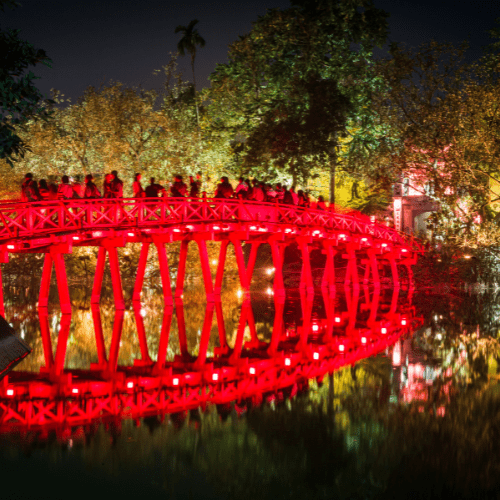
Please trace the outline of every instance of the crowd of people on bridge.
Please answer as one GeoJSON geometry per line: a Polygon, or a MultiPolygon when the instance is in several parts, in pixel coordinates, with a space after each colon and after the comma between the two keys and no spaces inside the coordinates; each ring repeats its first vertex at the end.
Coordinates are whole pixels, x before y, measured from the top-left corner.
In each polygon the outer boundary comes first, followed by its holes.
{"type": "MultiPolygon", "coordinates": [[[[46,179],[41,179],[37,182],[31,173],[27,173],[21,187],[21,200],[29,202],[50,200],[85,199],[116,199],[123,198],[123,181],[118,177],[117,170],[105,175],[101,192],[95,183],[92,174],[85,175],[85,184],[71,183],[69,176],[63,175],[59,184],[48,183],[46,179]]],[[[293,186],[289,188],[279,182],[274,185],[254,179],[239,178],[237,186],[233,187],[227,176],[222,176],[217,186],[213,198],[220,199],[232,199],[249,200],[259,202],[276,202],[286,204],[326,210],[327,206],[321,195],[316,202],[311,202],[308,193],[302,190],[295,191],[293,186]]],[[[176,175],[168,189],[157,182],[153,176],[148,184],[144,189],[141,182],[142,178],[140,173],[135,174],[132,186],[133,198],[186,197],[194,199],[198,198],[207,199],[207,191],[201,191],[201,171],[194,176],[189,176],[189,186],[184,182],[182,175],[176,175]]]]}

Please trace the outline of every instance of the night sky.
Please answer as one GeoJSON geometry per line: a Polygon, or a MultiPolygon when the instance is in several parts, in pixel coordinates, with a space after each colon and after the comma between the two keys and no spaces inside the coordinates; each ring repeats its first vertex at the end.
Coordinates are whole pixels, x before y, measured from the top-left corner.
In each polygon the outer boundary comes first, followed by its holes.
{"type": "MultiPolygon", "coordinates": [[[[97,87],[103,82],[118,81],[130,86],[142,85],[146,89],[161,87],[162,77],[152,75],[153,70],[158,69],[168,61],[170,52],[174,52],[181,35],[173,33],[177,25],[188,25],[192,19],[199,19],[197,28],[207,45],[197,53],[196,66],[198,89],[209,85],[208,77],[218,63],[226,62],[228,45],[251,29],[251,23],[269,7],[286,8],[290,3],[286,0],[250,0],[240,3],[232,1],[202,2],[198,0],[171,1],[149,0],[20,0],[22,6],[1,14],[0,28],[21,28],[21,36],[38,48],[44,49],[53,62],[52,70],[41,65],[35,68],[35,74],[41,77],[36,84],[43,94],[48,96],[51,88],[57,88],[74,102],[82,95],[85,88],[90,85],[97,87]]],[[[482,47],[488,43],[487,31],[495,27],[495,19],[500,17],[500,0],[375,0],[375,5],[389,12],[390,39],[414,46],[427,40],[458,42],[468,40],[471,45],[469,60],[480,56],[482,47]]],[[[179,60],[186,79],[191,79],[189,55],[179,60]]]]}

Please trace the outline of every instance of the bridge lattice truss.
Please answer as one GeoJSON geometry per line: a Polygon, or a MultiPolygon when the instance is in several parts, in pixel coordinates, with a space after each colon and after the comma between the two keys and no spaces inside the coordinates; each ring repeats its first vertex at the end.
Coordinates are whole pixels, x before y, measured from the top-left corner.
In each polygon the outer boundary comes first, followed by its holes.
{"type": "MultiPolygon", "coordinates": [[[[301,287],[312,293],[314,285],[310,256],[311,249],[320,249],[327,256],[321,286],[333,289],[336,283],[335,259],[337,254],[346,264],[342,279],[348,285],[358,287],[361,282],[380,286],[379,268],[382,263],[390,266],[393,286],[400,286],[398,266],[406,266],[409,283],[412,276],[411,268],[422,249],[417,242],[405,235],[360,215],[351,215],[279,204],[216,199],[196,200],[181,198],[158,199],[74,200],[0,204],[0,262],[7,262],[10,253],[45,253],[41,284],[39,307],[47,306],[52,267],[55,267],[62,313],[71,313],[71,305],[63,255],[76,246],[98,246],[99,250],[91,302],[98,304],[107,254],[109,258],[116,309],[124,309],[124,302],[117,248],[126,246],[130,242],[142,244],[133,296],[133,300],[140,300],[149,249],[151,243],[157,247],[165,304],[171,306],[174,297],[182,297],[188,244],[194,240],[198,246],[207,299],[211,301],[220,294],[228,244],[233,244],[242,290],[249,291],[259,245],[270,244],[275,271],[274,293],[284,295],[283,270],[284,248],[293,243],[299,246],[302,257],[301,287]],[[165,244],[177,241],[181,243],[178,269],[174,294],[171,287],[169,268],[165,244]],[[209,240],[221,241],[215,284],[212,279],[206,244],[209,240]],[[251,244],[249,260],[245,264],[242,243],[251,244]],[[364,275],[359,277],[358,264],[364,265],[364,275]]],[[[3,313],[3,295],[0,304],[3,313]]]]}
{"type": "Polygon", "coordinates": [[[221,301],[207,303],[204,321],[196,356],[188,351],[182,299],[174,301],[178,327],[178,346],[173,350],[180,352],[173,361],[167,361],[167,349],[172,343],[170,329],[174,306],[165,308],[155,360],[151,358],[139,304],[134,310],[141,354],[132,366],[119,366],[118,361],[125,312],[116,309],[109,354],[106,353],[99,306],[92,307],[98,362],[90,365],[90,370],[64,369],[71,321],[70,315],[62,315],[55,356],[52,352],[50,325],[46,310],[39,309],[45,364],[39,375],[13,371],[0,382],[0,433],[17,430],[55,429],[61,431],[70,427],[118,418],[135,418],[183,411],[208,404],[226,404],[232,401],[257,403],[267,396],[291,395],[309,379],[322,380],[325,375],[385,350],[396,343],[402,335],[415,331],[423,322],[411,304],[411,292],[404,296],[400,290],[393,288],[389,296],[376,289],[371,294],[365,285],[359,290],[350,289],[345,296],[345,307],[325,289],[323,293],[325,319],[313,315],[313,300],[304,290],[301,295],[302,322],[293,328],[284,323],[284,299],[275,296],[275,315],[271,338],[266,341],[258,339],[250,300],[242,303],[237,333],[232,349],[227,345],[221,301]],[[210,356],[207,348],[211,332],[214,312],[217,318],[219,346],[210,356]],[[245,343],[245,333],[249,329],[251,340],[245,343]]]}

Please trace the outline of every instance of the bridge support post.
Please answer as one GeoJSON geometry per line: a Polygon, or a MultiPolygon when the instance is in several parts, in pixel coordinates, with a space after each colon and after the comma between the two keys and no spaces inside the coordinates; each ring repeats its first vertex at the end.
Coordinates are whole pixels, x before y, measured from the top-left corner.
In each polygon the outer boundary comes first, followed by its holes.
{"type": "Polygon", "coordinates": [[[9,261],[8,251],[1,250],[0,253],[0,315],[5,318],[5,306],[4,302],[3,283],[3,278],[2,274],[1,263],[8,263],[9,261]]]}
{"type": "Polygon", "coordinates": [[[149,355],[147,342],[145,330],[143,317],[141,313],[141,305],[136,302],[133,306],[138,336],[139,343],[141,354],[141,360],[134,360],[134,365],[147,365],[151,364],[151,359],[149,355]]]}
{"type": "Polygon", "coordinates": [[[393,252],[386,256],[386,257],[389,261],[391,268],[391,272],[393,280],[393,286],[399,288],[400,284],[397,266],[397,262],[395,256],[393,252]]]}
{"type": "Polygon", "coordinates": [[[274,268],[275,266],[274,287],[274,291],[275,295],[280,296],[285,296],[285,289],[283,279],[282,269],[283,265],[283,257],[284,249],[281,249],[279,245],[274,239],[270,241],[274,268]]]}
{"type": "Polygon", "coordinates": [[[334,259],[336,252],[333,247],[333,243],[326,239],[323,243],[326,255],[326,262],[321,284],[321,288],[328,289],[330,294],[335,295],[336,291],[335,284],[336,286],[335,277],[335,268],[334,259]]]}
{"type": "Polygon", "coordinates": [[[38,312],[39,316],[40,327],[42,340],[43,350],[45,363],[45,367],[48,371],[52,370],[54,363],[49,323],[47,308],[39,308],[38,312]]]}
{"type": "Polygon", "coordinates": [[[205,288],[207,300],[209,302],[214,302],[214,291],[211,273],[209,264],[208,255],[206,244],[205,240],[201,239],[197,239],[197,242],[199,249],[201,265],[205,288]]]}
{"type": "Polygon", "coordinates": [[[241,286],[245,293],[249,293],[249,285],[247,271],[244,260],[243,249],[242,250],[241,240],[236,239],[231,237],[231,241],[233,245],[238,268],[240,282],[241,286]]]}
{"type": "Polygon", "coordinates": [[[63,373],[65,361],[70,327],[71,321],[71,315],[67,314],[62,314],[61,319],[60,325],[60,329],[58,333],[58,339],[54,363],[53,368],[53,373],[56,377],[63,373]]]}
{"type": "Polygon", "coordinates": [[[256,261],[258,249],[260,245],[260,242],[253,242],[251,246],[251,249],[248,263],[247,268],[247,278],[249,287],[250,287],[256,261]]]}
{"type": "Polygon", "coordinates": [[[65,264],[62,254],[72,251],[69,245],[59,245],[50,249],[49,253],[45,253],[40,292],[39,296],[38,307],[48,307],[48,303],[52,270],[52,266],[55,265],[56,276],[60,302],[61,312],[64,314],[71,314],[71,303],[69,293],[65,264]]]}
{"type": "Polygon", "coordinates": [[[214,292],[215,296],[220,296],[222,287],[222,283],[227,253],[227,249],[229,242],[228,240],[222,240],[220,248],[215,281],[214,292]]]}
{"type": "Polygon", "coordinates": [[[349,286],[352,284],[355,289],[359,289],[359,280],[357,266],[357,260],[355,251],[352,245],[348,244],[346,248],[347,253],[342,256],[347,260],[347,266],[345,278],[345,286],[349,286]]]}
{"type": "Polygon", "coordinates": [[[96,347],[98,358],[97,368],[103,370],[107,368],[107,359],[101,318],[100,309],[99,305],[93,304],[91,308],[93,320],[96,343],[96,347]]]}
{"type": "Polygon", "coordinates": [[[284,332],[283,331],[284,323],[283,318],[284,306],[285,302],[284,297],[275,297],[275,315],[272,333],[271,339],[268,347],[267,352],[269,356],[273,356],[278,352],[279,343],[284,332]]]}
{"type": "Polygon", "coordinates": [[[162,283],[164,302],[164,306],[169,306],[173,305],[173,301],[172,294],[170,276],[169,269],[168,260],[164,243],[158,240],[154,242],[157,249],[159,262],[160,272],[162,283]]]}
{"type": "Polygon", "coordinates": [[[124,316],[124,310],[116,310],[114,319],[112,337],[110,348],[108,368],[111,373],[116,372],[118,362],[120,343],[123,328],[124,316]]]}
{"type": "Polygon", "coordinates": [[[190,357],[189,352],[187,347],[187,343],[185,323],[183,303],[179,298],[175,302],[176,315],[177,321],[179,341],[179,346],[181,353],[181,357],[184,359],[189,359],[190,357]]]}
{"type": "Polygon", "coordinates": [[[160,371],[164,368],[166,360],[166,356],[168,348],[170,330],[173,312],[172,306],[167,306],[169,307],[165,307],[164,312],[160,336],[157,359],[156,366],[156,370],[160,371]]]}
{"type": "Polygon", "coordinates": [[[371,248],[367,250],[367,260],[368,260],[363,281],[363,285],[369,285],[370,272],[372,277],[373,283],[376,288],[380,288],[380,279],[378,269],[378,261],[376,257],[375,250],[371,248]]]}
{"type": "Polygon", "coordinates": [[[141,249],[138,265],[136,278],[134,287],[133,296],[133,302],[140,302],[144,279],[145,271],[147,263],[150,242],[143,242],[141,249]]]}
{"type": "Polygon", "coordinates": [[[314,285],[310,261],[310,250],[307,242],[300,238],[299,242],[299,246],[301,250],[302,258],[302,264],[301,277],[300,288],[306,290],[307,294],[314,295],[314,285]]]}
{"type": "Polygon", "coordinates": [[[185,274],[186,262],[187,258],[188,246],[189,241],[182,239],[180,248],[179,261],[176,283],[175,298],[181,298],[183,294],[184,286],[185,274]]]}
{"type": "Polygon", "coordinates": [[[210,338],[215,302],[210,302],[206,305],[204,321],[200,340],[199,353],[197,358],[194,364],[195,369],[201,369],[205,365],[207,353],[208,346],[210,338]]]}
{"type": "Polygon", "coordinates": [[[103,241],[103,246],[99,247],[95,276],[91,299],[91,304],[99,304],[105,267],[106,253],[108,254],[111,274],[115,308],[118,310],[123,310],[125,309],[123,293],[117,248],[118,245],[113,242],[107,242],[103,241]]]}

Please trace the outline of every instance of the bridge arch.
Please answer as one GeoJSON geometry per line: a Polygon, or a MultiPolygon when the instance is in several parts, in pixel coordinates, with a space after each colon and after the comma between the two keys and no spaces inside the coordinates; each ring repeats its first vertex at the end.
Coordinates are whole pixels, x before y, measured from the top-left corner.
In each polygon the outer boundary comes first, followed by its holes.
{"type": "MultiPolygon", "coordinates": [[[[124,309],[123,293],[117,248],[138,242],[142,245],[133,296],[134,302],[140,299],[149,247],[153,243],[158,251],[165,304],[172,305],[174,297],[182,295],[188,243],[193,241],[197,243],[208,302],[220,295],[227,245],[234,245],[242,289],[248,292],[259,245],[266,243],[270,245],[275,272],[273,293],[284,296],[285,290],[282,273],[284,249],[293,242],[299,246],[302,259],[300,287],[310,294],[315,290],[310,261],[311,248],[319,249],[327,256],[321,283],[322,287],[335,290],[335,254],[347,262],[344,284],[359,288],[360,282],[380,287],[379,266],[383,263],[390,265],[393,286],[401,285],[397,266],[405,266],[411,283],[411,268],[422,248],[414,239],[360,215],[346,214],[325,210],[316,210],[275,203],[264,203],[236,200],[169,198],[135,199],[63,200],[27,203],[5,202],[0,204],[0,262],[7,262],[11,253],[43,253],[45,257],[41,283],[39,306],[47,306],[52,267],[55,266],[62,312],[69,313],[71,308],[64,258],[76,246],[94,246],[99,248],[98,258],[91,301],[99,304],[106,255],[110,263],[116,309],[124,309]],[[179,270],[174,295],[171,288],[167,255],[165,245],[172,242],[181,242],[179,270]],[[214,284],[212,280],[206,247],[206,241],[221,241],[221,250],[214,284]],[[242,243],[251,244],[250,261],[245,265],[242,249],[242,243]],[[358,264],[364,265],[364,276],[359,275],[358,264]]],[[[0,304],[3,313],[3,294],[0,304]]]]}

